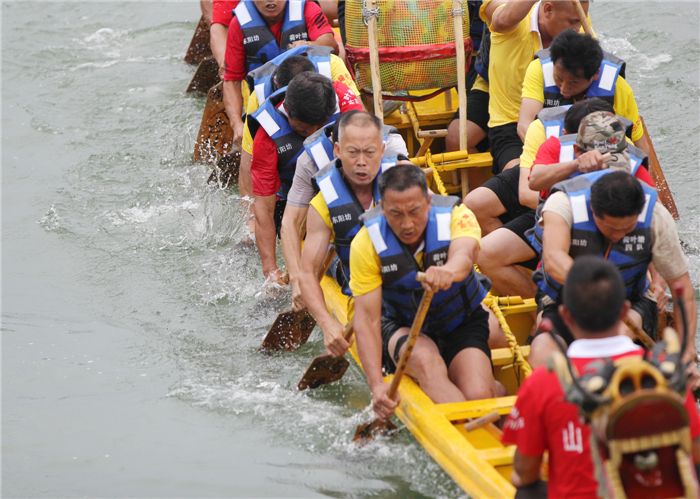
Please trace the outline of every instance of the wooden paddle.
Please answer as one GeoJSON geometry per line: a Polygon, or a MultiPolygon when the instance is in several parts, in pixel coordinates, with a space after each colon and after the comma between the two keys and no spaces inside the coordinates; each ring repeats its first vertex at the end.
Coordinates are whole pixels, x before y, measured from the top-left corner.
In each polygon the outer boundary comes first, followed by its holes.
{"type": "MultiPolygon", "coordinates": [[[[334,358],[330,353],[325,353],[315,357],[305,372],[297,386],[297,390],[313,389],[326,384],[330,384],[342,378],[350,363],[343,357],[334,358]]],[[[346,327],[343,333],[344,340],[349,341],[353,333],[353,326],[351,321],[346,327]]]]}
{"type": "Polygon", "coordinates": [[[199,64],[186,90],[186,93],[192,92],[196,92],[205,94],[220,81],[218,74],[219,66],[213,55],[203,59],[199,64]]]}
{"type": "MultiPolygon", "coordinates": [[[[294,311],[290,309],[279,314],[263,341],[258,350],[294,351],[302,345],[306,343],[317,322],[308,310],[294,311]]],[[[321,274],[318,277],[320,281],[327,271],[336,255],[335,247],[331,247],[324,260],[321,274]]]]}
{"type": "Polygon", "coordinates": [[[653,180],[658,193],[659,198],[664,206],[671,214],[675,220],[679,219],[678,211],[661,167],[655,150],[644,121],[640,115],[640,118],[644,133],[643,139],[646,140],[650,152],[649,157],[650,174],[653,180]]]}
{"type": "Polygon", "coordinates": [[[579,0],[572,0],[573,4],[581,21],[583,27],[586,34],[593,38],[596,38],[594,33],[592,29],[588,23],[587,17],[581,5],[579,0]]]}
{"type": "Polygon", "coordinates": [[[233,131],[230,125],[230,121],[226,113],[223,100],[223,81],[209,89],[201,124],[196,141],[192,161],[205,161],[220,157],[232,151],[233,135],[233,131]]]}
{"type": "Polygon", "coordinates": [[[209,25],[203,14],[200,19],[188,49],[184,58],[184,61],[189,64],[198,64],[205,58],[212,55],[209,39],[210,31],[209,25]]]}
{"type": "MultiPolygon", "coordinates": [[[[433,296],[433,292],[425,290],[410,330],[405,350],[399,361],[387,395],[390,399],[395,399],[400,383],[408,364],[411,354],[421,330],[423,323],[430,306],[433,296]]],[[[374,438],[374,436],[380,433],[386,434],[387,432],[396,431],[396,428],[390,420],[383,421],[376,419],[373,422],[361,424],[357,428],[353,440],[362,446],[366,444],[374,438]]],[[[425,279],[425,274],[420,271],[417,275],[417,280],[423,282],[425,279]]]]}

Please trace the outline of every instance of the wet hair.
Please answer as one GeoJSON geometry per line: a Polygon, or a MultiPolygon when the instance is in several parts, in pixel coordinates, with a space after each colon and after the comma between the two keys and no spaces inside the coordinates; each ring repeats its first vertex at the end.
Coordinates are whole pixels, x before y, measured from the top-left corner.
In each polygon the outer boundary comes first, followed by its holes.
{"type": "Polygon", "coordinates": [[[622,218],[640,214],[646,202],[645,193],[639,181],[629,173],[622,171],[615,171],[601,177],[592,185],[590,202],[593,213],[600,218],[606,215],[616,218],[622,218]]]}
{"type": "Polygon", "coordinates": [[[569,271],[563,290],[563,302],[570,313],[576,325],[587,332],[603,332],[610,329],[618,322],[626,297],[625,285],[619,270],[613,263],[600,257],[592,256],[584,256],[576,259],[569,271]]]}
{"type": "Polygon", "coordinates": [[[321,74],[309,72],[303,72],[293,78],[287,88],[284,105],[289,117],[309,125],[324,126],[336,111],[337,97],[331,80],[321,74]]]}
{"type": "Polygon", "coordinates": [[[294,77],[303,72],[316,72],[316,69],[313,63],[307,57],[300,55],[297,55],[286,58],[278,67],[275,74],[278,88],[282,88],[289,85],[289,84],[294,77]]]}
{"type": "Polygon", "coordinates": [[[550,55],[553,65],[559,61],[565,70],[577,77],[582,77],[589,80],[595,75],[598,70],[603,59],[603,52],[598,42],[594,39],[587,35],[578,33],[570,29],[566,29],[555,37],[550,46],[550,55]]]}
{"type": "Polygon", "coordinates": [[[417,185],[425,197],[428,198],[427,184],[425,174],[422,169],[415,165],[406,163],[399,164],[382,173],[379,177],[378,183],[378,187],[381,199],[384,200],[386,190],[392,190],[398,192],[403,192],[417,185]]]}
{"type": "Polygon", "coordinates": [[[614,114],[613,106],[609,102],[597,97],[596,97],[580,101],[572,105],[565,115],[564,126],[567,134],[577,134],[581,121],[590,114],[597,111],[606,111],[614,114]]]}
{"type": "Polygon", "coordinates": [[[345,129],[349,126],[352,125],[360,127],[367,127],[372,126],[376,129],[379,136],[382,137],[383,127],[383,122],[373,114],[365,111],[356,111],[342,114],[336,123],[337,129],[334,129],[334,140],[339,142],[345,133],[345,129]]]}

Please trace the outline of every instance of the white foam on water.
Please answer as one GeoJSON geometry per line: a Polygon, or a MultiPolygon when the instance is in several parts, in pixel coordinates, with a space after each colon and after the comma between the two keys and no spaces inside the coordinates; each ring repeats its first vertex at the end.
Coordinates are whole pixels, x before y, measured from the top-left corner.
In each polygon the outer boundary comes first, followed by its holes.
{"type": "Polygon", "coordinates": [[[672,55],[667,53],[660,53],[652,57],[641,52],[628,40],[624,38],[612,37],[606,37],[601,35],[600,39],[602,48],[607,51],[621,58],[627,62],[628,71],[632,71],[636,74],[640,74],[644,72],[655,70],[662,64],[674,61],[672,55]]]}

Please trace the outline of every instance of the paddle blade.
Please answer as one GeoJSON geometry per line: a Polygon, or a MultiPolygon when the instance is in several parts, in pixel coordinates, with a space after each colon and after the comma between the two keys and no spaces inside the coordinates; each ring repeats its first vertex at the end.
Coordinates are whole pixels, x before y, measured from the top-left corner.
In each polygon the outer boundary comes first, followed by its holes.
{"type": "Polygon", "coordinates": [[[185,56],[184,61],[189,64],[197,64],[207,57],[212,55],[210,44],[210,31],[209,26],[203,15],[199,21],[199,22],[185,56]]]}
{"type": "Polygon", "coordinates": [[[313,389],[326,384],[329,384],[341,379],[350,363],[343,357],[335,358],[328,353],[315,357],[310,365],[307,369],[297,387],[298,390],[313,389]]]}
{"type": "Polygon", "coordinates": [[[218,64],[214,56],[210,56],[200,62],[185,92],[197,92],[205,94],[220,81],[218,74],[219,68],[218,64]]]}
{"type": "Polygon", "coordinates": [[[200,128],[197,138],[192,159],[194,161],[205,161],[222,156],[232,151],[233,131],[230,125],[230,121],[226,113],[223,100],[223,83],[221,82],[213,87],[209,90],[200,128]]]}
{"type": "Polygon", "coordinates": [[[398,430],[394,424],[389,420],[383,421],[376,419],[369,423],[365,423],[357,427],[353,440],[357,445],[362,446],[367,444],[378,435],[392,435],[398,432],[398,430]]]}
{"type": "Polygon", "coordinates": [[[312,331],[316,324],[315,320],[308,310],[296,311],[288,310],[278,315],[278,316],[262,343],[259,350],[269,350],[292,351],[306,343],[312,331]]]}

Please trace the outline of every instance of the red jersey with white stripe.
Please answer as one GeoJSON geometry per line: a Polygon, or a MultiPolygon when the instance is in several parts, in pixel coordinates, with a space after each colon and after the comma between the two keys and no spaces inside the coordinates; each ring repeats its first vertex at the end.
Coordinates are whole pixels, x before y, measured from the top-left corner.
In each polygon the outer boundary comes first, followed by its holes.
{"type": "MultiPolygon", "coordinates": [[[[556,373],[547,371],[546,366],[541,366],[532,373],[521,386],[516,403],[505,423],[502,439],[503,443],[517,445],[519,452],[528,457],[541,456],[546,449],[549,453],[549,476],[548,495],[549,499],[569,498],[574,499],[597,498],[598,484],[594,477],[594,467],[590,454],[590,431],[588,425],[582,423],[577,406],[564,400],[564,393],[556,373]]],[[[567,355],[581,376],[587,373],[592,362],[606,357],[614,360],[629,356],[642,356],[645,351],[626,336],[615,336],[610,338],[576,340],[570,345],[567,355]]],[[[700,418],[692,393],[688,390],[685,405],[689,415],[691,438],[700,436],[700,418]]]]}

